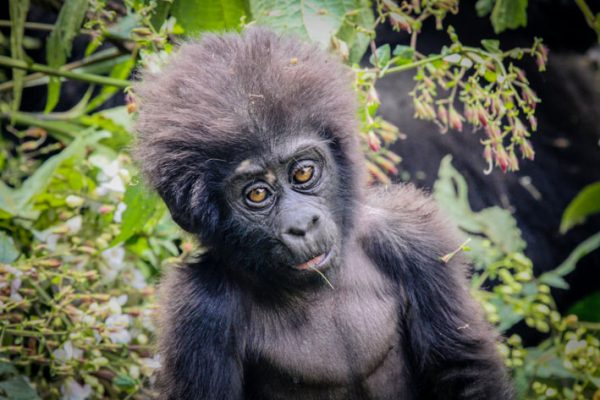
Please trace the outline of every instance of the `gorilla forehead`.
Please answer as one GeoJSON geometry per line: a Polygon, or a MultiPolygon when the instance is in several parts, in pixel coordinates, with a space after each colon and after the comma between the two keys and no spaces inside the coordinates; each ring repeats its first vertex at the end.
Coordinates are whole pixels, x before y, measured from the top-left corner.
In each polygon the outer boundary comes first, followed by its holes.
{"type": "Polygon", "coordinates": [[[354,134],[355,97],[350,84],[350,71],[339,62],[327,56],[314,45],[279,36],[260,28],[248,29],[243,35],[204,36],[201,41],[191,41],[182,45],[176,54],[160,73],[144,72],[144,82],[137,86],[136,91],[140,98],[140,112],[137,126],[143,144],[166,139],[209,143],[213,145],[249,142],[264,142],[281,135],[287,136],[301,134],[301,127],[311,126],[315,129],[326,130],[346,141],[354,134]]]}

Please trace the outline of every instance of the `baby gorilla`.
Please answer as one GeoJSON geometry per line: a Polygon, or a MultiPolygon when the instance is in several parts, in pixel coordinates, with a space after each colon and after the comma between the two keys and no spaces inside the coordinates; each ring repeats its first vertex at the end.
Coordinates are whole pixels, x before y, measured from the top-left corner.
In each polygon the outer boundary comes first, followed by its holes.
{"type": "Polygon", "coordinates": [[[242,34],[206,35],[201,41],[184,43],[176,56],[158,73],[146,72],[136,91],[140,99],[137,157],[148,180],[164,199],[176,223],[196,235],[207,250],[195,261],[169,270],[161,283],[159,348],[161,359],[158,387],[162,399],[487,399],[511,399],[512,392],[495,344],[495,336],[468,292],[465,263],[458,255],[446,264],[439,259],[459,247],[459,237],[427,197],[409,185],[367,190],[363,172],[366,168],[359,145],[350,70],[314,46],[255,27],[242,34]]]}

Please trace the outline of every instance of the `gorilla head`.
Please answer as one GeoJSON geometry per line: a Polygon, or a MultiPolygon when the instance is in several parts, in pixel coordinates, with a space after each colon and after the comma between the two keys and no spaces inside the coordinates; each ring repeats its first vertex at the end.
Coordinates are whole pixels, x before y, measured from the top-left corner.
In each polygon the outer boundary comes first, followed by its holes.
{"type": "Polygon", "coordinates": [[[238,273],[277,276],[278,285],[283,278],[295,280],[316,275],[307,269],[321,269],[335,264],[353,223],[352,202],[361,197],[363,163],[358,148],[355,115],[355,95],[350,85],[350,71],[315,47],[279,37],[266,30],[256,28],[246,31],[243,35],[207,36],[200,43],[192,42],[182,45],[175,59],[158,74],[147,73],[136,91],[141,99],[141,109],[137,126],[140,133],[137,154],[145,174],[166,202],[175,221],[186,230],[198,235],[202,242],[213,249],[223,263],[238,273]]]}

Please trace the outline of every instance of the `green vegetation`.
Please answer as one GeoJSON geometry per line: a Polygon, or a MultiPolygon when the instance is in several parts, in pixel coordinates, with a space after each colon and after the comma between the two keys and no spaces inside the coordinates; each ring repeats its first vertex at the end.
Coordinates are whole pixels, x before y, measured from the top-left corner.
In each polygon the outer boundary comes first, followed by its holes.
{"type": "MultiPolygon", "coordinates": [[[[539,101],[518,64],[523,57],[533,57],[543,71],[548,53],[540,40],[533,39],[529,48],[504,49],[498,40],[483,40],[480,47],[464,46],[444,17],[458,11],[458,0],[377,1],[373,10],[368,0],[250,1],[205,0],[126,0],[121,8],[104,0],[64,0],[54,25],[26,20],[30,1],[10,0],[10,21],[0,21],[0,26],[10,27],[10,37],[0,36],[0,117],[8,123],[0,138],[0,399],[151,398],[152,373],[160,363],[153,353],[155,285],[162,269],[187,257],[193,249],[192,240],[173,223],[162,201],[145,190],[129,155],[136,102],[129,78],[136,68],[160,68],[178,38],[210,31],[239,30],[248,24],[262,24],[318,42],[346,62],[354,69],[362,137],[371,180],[386,183],[398,172],[399,157],[388,148],[401,135],[397,128],[376,114],[380,103],[375,87],[376,81],[387,74],[406,73],[415,77],[415,88],[411,93],[417,118],[434,121],[441,131],[461,130],[468,124],[480,129],[483,156],[490,169],[518,170],[521,158],[534,159],[534,152],[528,138],[536,129],[535,106],[539,101]],[[432,55],[419,52],[418,35],[424,22],[431,19],[448,34],[449,44],[432,55]],[[383,22],[410,34],[410,45],[374,47],[375,27],[383,22]],[[43,114],[22,111],[24,88],[47,86],[48,94],[43,114]],[[64,95],[64,79],[88,82],[89,88],[70,110],[56,111],[64,95]],[[85,53],[71,62],[74,38],[88,37],[85,53]],[[125,91],[127,105],[107,109],[102,106],[116,93],[125,91]],[[46,62],[31,62],[30,51],[45,47],[46,62]],[[373,51],[369,66],[357,64],[371,45],[373,51]],[[38,31],[51,32],[44,43],[29,33],[38,31]]],[[[547,339],[535,348],[524,348],[518,335],[509,336],[500,347],[514,373],[521,399],[600,399],[600,358],[598,293],[580,302],[566,315],[559,315],[549,287],[567,288],[564,277],[574,269],[579,259],[600,246],[600,232],[582,243],[560,267],[535,278],[532,263],[524,254],[526,245],[510,212],[496,207],[473,212],[468,202],[466,183],[447,158],[443,161],[434,194],[452,218],[472,239],[462,247],[475,266],[472,284],[491,321],[504,332],[522,320],[530,328],[546,334],[547,339]]],[[[527,0],[478,0],[477,12],[489,16],[496,32],[525,25],[527,0]]],[[[597,183],[585,189],[566,210],[561,229],[567,231],[599,211],[600,191],[597,183]]]]}

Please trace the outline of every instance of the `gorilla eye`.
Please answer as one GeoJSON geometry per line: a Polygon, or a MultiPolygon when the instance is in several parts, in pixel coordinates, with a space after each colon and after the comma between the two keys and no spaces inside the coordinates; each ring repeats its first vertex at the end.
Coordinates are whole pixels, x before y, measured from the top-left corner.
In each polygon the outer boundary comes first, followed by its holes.
{"type": "Polygon", "coordinates": [[[246,193],[246,197],[247,203],[251,206],[255,207],[259,207],[266,206],[269,198],[271,194],[268,188],[264,186],[257,186],[249,189],[246,193]]]}
{"type": "Polygon", "coordinates": [[[292,180],[294,184],[304,185],[310,181],[314,177],[315,173],[315,167],[309,164],[305,164],[297,167],[293,170],[292,176],[292,180]]]}

